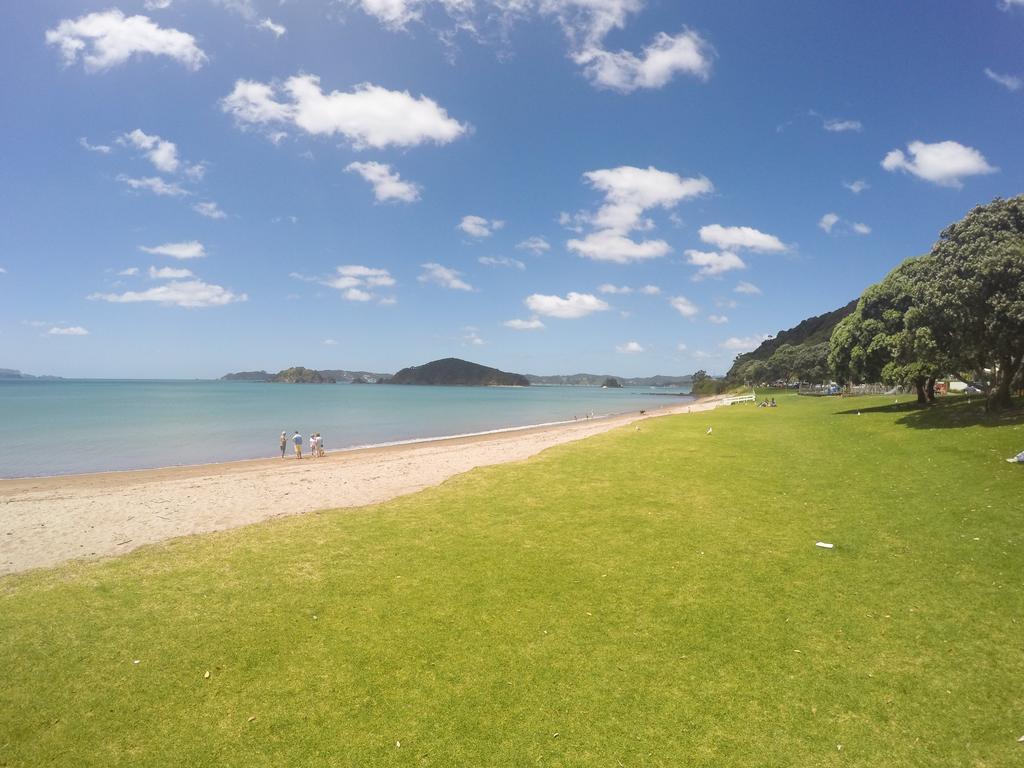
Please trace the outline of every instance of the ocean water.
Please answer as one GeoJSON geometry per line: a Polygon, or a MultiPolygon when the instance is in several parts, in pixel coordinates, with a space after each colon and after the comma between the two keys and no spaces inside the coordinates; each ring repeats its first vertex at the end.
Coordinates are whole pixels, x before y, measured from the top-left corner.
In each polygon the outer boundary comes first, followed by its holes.
{"type": "Polygon", "coordinates": [[[626,388],[615,390],[585,387],[474,388],[367,385],[295,385],[209,381],[147,381],[67,380],[59,381],[0,381],[0,478],[151,468],[277,456],[280,431],[322,434],[327,451],[567,421],[592,413],[599,416],[663,407],[684,399],[654,395],[655,390],[626,388]]]}

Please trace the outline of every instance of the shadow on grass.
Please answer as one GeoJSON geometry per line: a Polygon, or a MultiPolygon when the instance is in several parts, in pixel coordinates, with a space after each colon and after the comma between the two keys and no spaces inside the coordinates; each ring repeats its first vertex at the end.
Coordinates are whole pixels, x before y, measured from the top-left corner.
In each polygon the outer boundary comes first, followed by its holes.
{"type": "Polygon", "coordinates": [[[921,405],[915,402],[895,403],[887,405],[839,411],[834,415],[881,414],[900,415],[894,423],[916,429],[939,429],[962,428],[976,426],[991,427],[1024,424],[1024,403],[1016,402],[1014,408],[996,413],[986,413],[984,399],[976,397],[969,402],[961,397],[954,400],[941,401],[932,405],[921,405]]]}

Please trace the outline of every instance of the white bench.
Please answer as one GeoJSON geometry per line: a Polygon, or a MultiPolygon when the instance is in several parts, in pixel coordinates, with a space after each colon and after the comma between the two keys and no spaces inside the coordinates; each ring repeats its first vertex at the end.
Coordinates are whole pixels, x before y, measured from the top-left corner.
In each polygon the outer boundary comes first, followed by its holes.
{"type": "Polygon", "coordinates": [[[756,394],[752,392],[749,394],[727,397],[722,401],[724,405],[729,405],[746,402],[756,402],[756,394]]]}

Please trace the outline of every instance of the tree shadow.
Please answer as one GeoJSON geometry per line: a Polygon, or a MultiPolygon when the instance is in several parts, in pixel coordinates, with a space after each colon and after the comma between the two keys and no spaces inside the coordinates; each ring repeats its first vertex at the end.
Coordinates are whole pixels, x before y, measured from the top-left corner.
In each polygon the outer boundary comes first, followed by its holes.
{"type": "Polygon", "coordinates": [[[1014,408],[994,413],[985,412],[985,399],[980,397],[970,398],[959,397],[943,400],[931,405],[921,405],[913,401],[838,411],[834,415],[881,414],[900,415],[894,423],[914,429],[951,429],[977,426],[988,427],[995,427],[1024,424],[1024,403],[1016,402],[1014,408]]]}

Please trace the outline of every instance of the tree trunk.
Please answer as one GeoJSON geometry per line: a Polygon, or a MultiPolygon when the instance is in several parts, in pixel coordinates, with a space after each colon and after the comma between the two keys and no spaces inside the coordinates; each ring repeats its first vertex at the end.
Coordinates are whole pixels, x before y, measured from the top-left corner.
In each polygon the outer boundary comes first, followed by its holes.
{"type": "Polygon", "coordinates": [[[927,379],[926,389],[926,393],[927,399],[929,403],[935,403],[935,389],[936,377],[932,376],[927,379]]]}
{"type": "Polygon", "coordinates": [[[1009,356],[1000,360],[998,385],[990,392],[986,405],[986,410],[992,412],[998,411],[1012,407],[1011,386],[1021,362],[1020,357],[1015,361],[1009,356]]]}
{"type": "Polygon", "coordinates": [[[928,404],[927,395],[925,389],[925,381],[924,377],[919,377],[914,379],[914,384],[917,394],[917,404],[928,404]]]}

